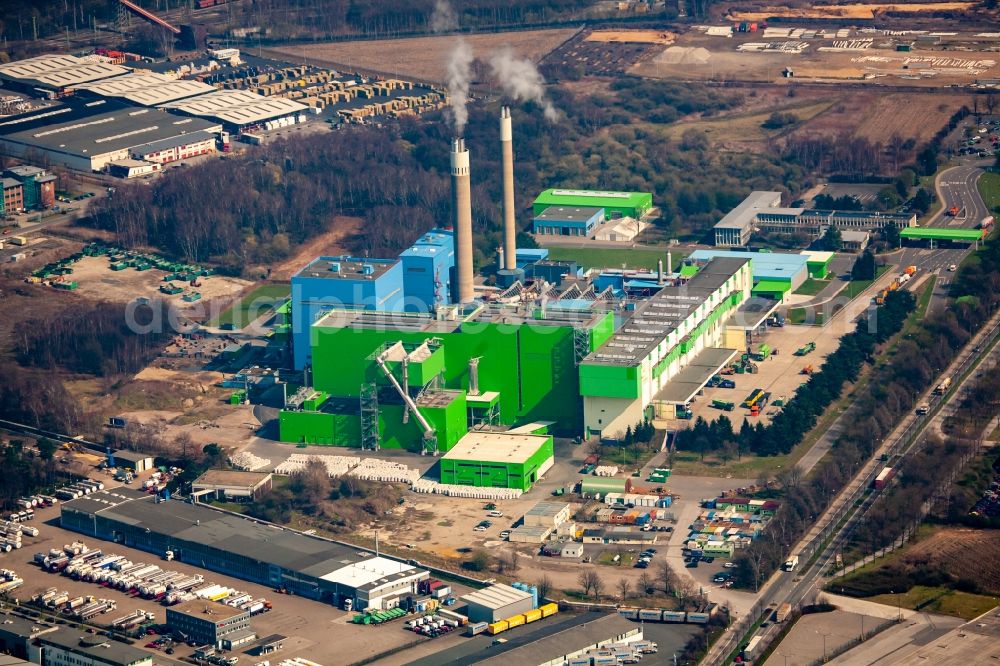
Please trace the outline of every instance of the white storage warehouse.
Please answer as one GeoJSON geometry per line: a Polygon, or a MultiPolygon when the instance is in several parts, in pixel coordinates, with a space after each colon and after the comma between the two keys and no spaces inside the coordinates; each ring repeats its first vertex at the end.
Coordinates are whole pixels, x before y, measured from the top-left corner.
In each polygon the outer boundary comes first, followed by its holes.
{"type": "Polygon", "coordinates": [[[28,92],[60,93],[77,85],[123,75],[131,71],[121,66],[87,60],[70,55],[47,54],[6,64],[0,66],[0,79],[6,87],[28,92]]]}
{"type": "Polygon", "coordinates": [[[173,109],[187,115],[209,118],[225,124],[229,128],[236,130],[264,126],[268,123],[288,119],[295,119],[308,111],[308,107],[300,103],[288,99],[276,97],[267,97],[245,90],[223,90],[187,99],[161,104],[163,108],[173,109]]]}
{"type": "Polygon", "coordinates": [[[75,90],[94,96],[105,98],[118,98],[126,102],[142,106],[152,106],[213,92],[216,88],[200,81],[180,80],[153,72],[136,72],[101,81],[74,86],[75,90]]]}
{"type": "Polygon", "coordinates": [[[563,502],[540,501],[531,508],[524,516],[523,524],[526,526],[533,526],[546,527],[554,529],[571,518],[570,517],[570,504],[563,502]]]}
{"type": "Polygon", "coordinates": [[[468,615],[471,622],[494,622],[523,613],[532,609],[532,595],[528,593],[503,584],[495,584],[461,597],[462,601],[466,602],[468,615]]]}
{"type": "Polygon", "coordinates": [[[102,171],[108,163],[140,156],[135,154],[136,147],[170,139],[185,144],[185,137],[190,137],[192,142],[204,143],[206,133],[221,132],[222,126],[218,123],[198,118],[185,117],[154,108],[128,106],[116,101],[91,101],[75,100],[63,105],[43,108],[0,120],[0,147],[13,156],[22,156],[28,153],[42,154],[52,163],[83,171],[102,171]]]}

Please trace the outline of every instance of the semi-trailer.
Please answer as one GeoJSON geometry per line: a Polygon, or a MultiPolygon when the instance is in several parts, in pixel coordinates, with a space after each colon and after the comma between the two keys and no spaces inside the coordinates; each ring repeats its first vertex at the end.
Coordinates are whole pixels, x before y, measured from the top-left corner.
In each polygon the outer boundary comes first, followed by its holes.
{"type": "Polygon", "coordinates": [[[950,377],[945,377],[935,388],[933,392],[936,395],[942,395],[947,392],[951,385],[952,381],[950,377]]]}
{"type": "Polygon", "coordinates": [[[895,475],[895,470],[891,467],[884,467],[873,480],[872,487],[877,490],[883,490],[895,475]]]}

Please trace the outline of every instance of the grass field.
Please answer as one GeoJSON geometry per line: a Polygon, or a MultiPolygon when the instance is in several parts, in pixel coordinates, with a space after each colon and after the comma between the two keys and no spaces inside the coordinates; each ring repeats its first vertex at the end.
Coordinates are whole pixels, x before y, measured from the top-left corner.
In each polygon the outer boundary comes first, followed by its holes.
{"type": "Polygon", "coordinates": [[[798,119],[798,125],[808,121],[833,106],[836,101],[824,101],[782,107],[744,115],[731,115],[716,119],[674,123],[661,129],[670,139],[679,140],[684,132],[692,128],[705,133],[706,137],[711,141],[730,141],[737,137],[742,141],[764,140],[792,130],[794,126],[776,129],[767,129],[762,126],[774,111],[794,114],[798,119]]]}
{"type": "Polygon", "coordinates": [[[982,175],[978,182],[978,189],[986,205],[991,211],[995,211],[1000,205],[1000,173],[993,173],[987,172],[982,175]]]}
{"type": "Polygon", "coordinates": [[[825,320],[825,314],[822,312],[814,313],[814,317],[813,321],[808,321],[809,313],[815,309],[808,308],[791,308],[788,313],[788,321],[792,324],[801,324],[822,325],[825,320]]]}
{"type": "Polygon", "coordinates": [[[905,594],[883,594],[867,598],[866,600],[890,606],[898,605],[904,608],[958,617],[969,620],[979,616],[1000,604],[998,597],[960,592],[941,587],[914,586],[905,594]]]}
{"type": "Polygon", "coordinates": [[[799,288],[793,293],[801,295],[808,295],[813,296],[819,293],[830,284],[830,280],[824,280],[809,278],[801,284],[799,288]]]}
{"type": "MultiPolygon", "coordinates": [[[[641,247],[631,248],[587,248],[565,247],[549,247],[549,259],[557,261],[574,260],[584,268],[621,268],[623,264],[629,268],[655,270],[659,259],[666,259],[666,248],[658,249],[641,247]]],[[[671,251],[673,266],[674,271],[679,270],[681,260],[688,255],[684,252],[671,251]]]]}
{"type": "Polygon", "coordinates": [[[213,326],[221,326],[234,323],[239,329],[246,325],[269,310],[287,300],[290,294],[290,285],[284,284],[265,284],[242,296],[228,309],[220,313],[218,317],[209,324],[213,326]]]}

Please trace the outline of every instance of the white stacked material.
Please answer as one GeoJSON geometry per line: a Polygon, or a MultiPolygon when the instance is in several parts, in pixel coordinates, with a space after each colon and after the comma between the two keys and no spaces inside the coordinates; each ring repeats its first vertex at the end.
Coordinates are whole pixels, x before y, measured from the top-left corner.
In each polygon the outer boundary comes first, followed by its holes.
{"type": "Polygon", "coordinates": [[[610,465],[608,466],[597,466],[594,471],[594,475],[601,477],[613,477],[617,475],[620,469],[616,466],[610,465]]]}
{"type": "Polygon", "coordinates": [[[732,37],[733,32],[731,26],[708,26],[705,32],[706,36],[711,36],[732,37]]]}
{"type": "Polygon", "coordinates": [[[769,26],[763,31],[762,36],[764,39],[779,38],[783,38],[788,39],[791,35],[792,28],[778,28],[769,26]]]}
{"type": "Polygon", "coordinates": [[[243,451],[231,456],[229,459],[230,464],[236,469],[246,471],[255,471],[263,468],[271,464],[271,460],[258,457],[252,453],[243,451]]]}
{"type": "Polygon", "coordinates": [[[419,479],[414,482],[412,489],[417,493],[438,494],[455,497],[494,500],[518,499],[524,492],[519,489],[483,487],[447,484],[443,484],[427,479],[419,479]]]}
{"type": "Polygon", "coordinates": [[[331,456],[323,455],[291,454],[288,459],[276,467],[274,473],[281,475],[290,475],[302,473],[310,461],[316,459],[326,467],[328,475],[332,477],[345,475],[352,469],[361,463],[361,458],[354,456],[331,456]]]}
{"type": "Polygon", "coordinates": [[[362,461],[358,466],[351,470],[348,474],[366,480],[412,484],[420,478],[420,472],[403,464],[373,458],[369,458],[362,461]]]}

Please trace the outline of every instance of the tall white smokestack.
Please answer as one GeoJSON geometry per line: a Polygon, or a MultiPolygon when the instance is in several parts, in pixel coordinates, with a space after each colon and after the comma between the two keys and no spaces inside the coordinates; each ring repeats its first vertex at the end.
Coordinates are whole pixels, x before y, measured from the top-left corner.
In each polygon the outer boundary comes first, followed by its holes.
{"type": "Polygon", "coordinates": [[[501,108],[500,128],[502,155],[503,198],[504,232],[504,269],[513,270],[517,268],[516,255],[516,231],[513,170],[512,125],[510,110],[507,106],[501,108]]]}
{"type": "Polygon", "coordinates": [[[474,299],[472,225],[470,170],[470,155],[462,138],[454,138],[450,157],[453,192],[455,240],[457,273],[457,302],[466,304],[474,299]]]}
{"type": "Polygon", "coordinates": [[[666,254],[666,258],[667,262],[666,264],[667,268],[666,269],[667,275],[673,275],[672,266],[672,256],[669,249],[666,254]]]}

